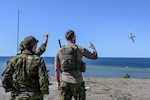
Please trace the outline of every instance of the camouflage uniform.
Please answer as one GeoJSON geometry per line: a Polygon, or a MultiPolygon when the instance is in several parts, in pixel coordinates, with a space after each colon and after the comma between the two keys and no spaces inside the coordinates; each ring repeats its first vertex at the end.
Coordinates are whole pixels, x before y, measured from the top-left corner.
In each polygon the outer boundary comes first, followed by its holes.
{"type": "MultiPolygon", "coordinates": [[[[66,51],[62,50],[64,49],[64,47],[60,48],[56,54],[55,59],[55,73],[56,79],[58,82],[58,86],[59,84],[59,75],[60,75],[58,71],[62,70],[61,75],[61,80],[60,85],[58,89],[60,90],[60,100],[71,100],[73,96],[75,100],[86,100],[85,86],[84,81],[82,76],[82,72],[86,71],[85,70],[83,71],[81,70],[79,65],[81,64],[78,64],[78,61],[82,61],[82,58],[85,57],[90,59],[94,59],[93,60],[98,58],[96,52],[93,53],[89,51],[85,48],[81,46],[76,45],[74,44],[76,43],[72,43],[68,42],[68,43],[65,47],[66,51]],[[76,66],[68,66],[74,68],[72,69],[67,69],[66,67],[67,70],[62,69],[62,67],[64,63],[67,58],[68,57],[72,55],[73,54],[69,54],[71,53],[70,50],[71,49],[66,49],[68,48],[76,47],[77,46],[76,53],[77,52],[76,54],[75,54],[77,58],[77,62],[76,66]],[[64,55],[64,54],[68,54],[69,55],[64,55]],[[70,52],[70,53],[66,53],[69,52],[70,52]]],[[[74,34],[70,34],[69,39],[70,38],[71,38],[70,36],[74,36],[74,34]]],[[[69,64],[69,59],[67,63],[69,64]]],[[[65,64],[66,66],[68,65],[66,64],[65,64]]]]}
{"type": "Polygon", "coordinates": [[[47,44],[46,43],[42,43],[40,47],[37,49],[36,53],[39,57],[40,56],[45,52],[47,44]]]}
{"type": "MultiPolygon", "coordinates": [[[[3,87],[4,87],[6,92],[10,92],[15,93],[16,98],[14,99],[17,100],[43,100],[43,95],[49,93],[49,87],[48,89],[49,83],[47,71],[44,60],[32,51],[31,52],[31,48],[30,48],[23,50],[22,54],[18,55],[17,55],[11,59],[10,60],[4,73],[3,72],[2,81],[3,87]]],[[[34,40],[36,39],[35,38],[30,36],[31,37],[26,38],[26,42],[28,40],[31,45],[32,43],[32,47],[33,46],[32,42],[38,42],[34,40]]]]}
{"type": "MultiPolygon", "coordinates": [[[[47,42],[43,42],[45,43],[42,43],[35,53],[39,56],[41,56],[45,51],[46,50],[47,42]]],[[[21,42],[18,49],[20,50],[20,53],[16,55],[19,55],[25,50],[23,46],[23,41],[21,41],[21,42]]],[[[11,95],[10,100],[15,100],[16,90],[13,90],[11,93],[11,95]]],[[[9,61],[12,61],[10,60],[14,58],[15,57],[11,57],[9,61]]],[[[8,61],[7,64],[9,63],[8,61]]]]}
{"type": "MultiPolygon", "coordinates": [[[[35,53],[39,56],[40,56],[44,53],[46,49],[47,43],[42,43],[35,53]]],[[[23,45],[23,41],[22,40],[19,46],[19,50],[22,52],[24,49],[23,45]]]]}
{"type": "Polygon", "coordinates": [[[74,100],[86,100],[85,87],[84,81],[80,83],[75,83],[77,84],[70,83],[63,81],[61,81],[60,97],[60,100],[71,100],[72,96],[76,99],[74,100]]]}

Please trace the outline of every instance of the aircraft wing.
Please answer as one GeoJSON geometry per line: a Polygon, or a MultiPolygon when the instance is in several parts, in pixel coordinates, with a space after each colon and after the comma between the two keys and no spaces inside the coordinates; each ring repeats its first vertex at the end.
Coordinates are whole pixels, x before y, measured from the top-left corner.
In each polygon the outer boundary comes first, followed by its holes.
{"type": "Polygon", "coordinates": [[[135,43],[134,39],[133,38],[132,36],[131,40],[132,38],[133,43],[135,43]]]}

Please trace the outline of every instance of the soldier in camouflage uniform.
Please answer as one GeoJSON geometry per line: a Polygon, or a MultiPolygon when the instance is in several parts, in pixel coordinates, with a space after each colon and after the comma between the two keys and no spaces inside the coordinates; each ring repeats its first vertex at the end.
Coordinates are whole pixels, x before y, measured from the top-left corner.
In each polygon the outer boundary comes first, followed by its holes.
{"type": "MultiPolygon", "coordinates": [[[[36,51],[35,53],[39,56],[40,56],[45,52],[48,40],[48,38],[49,34],[44,34],[43,37],[44,35],[44,40],[42,44],[40,46],[36,51]]],[[[25,50],[23,46],[23,41],[21,41],[21,42],[18,49],[20,50],[20,53],[16,54],[19,55],[25,50]]],[[[16,92],[16,90],[13,90],[11,93],[11,95],[10,100],[15,100],[16,92]]],[[[14,56],[10,58],[11,59],[7,62],[7,66],[8,64],[10,63],[8,62],[13,60],[10,60],[14,58],[14,56]]]]}
{"type": "Polygon", "coordinates": [[[89,42],[89,46],[93,49],[93,53],[88,50],[85,48],[81,46],[79,46],[75,44],[76,38],[75,34],[73,30],[68,30],[65,35],[66,36],[67,44],[61,48],[60,48],[56,54],[55,61],[55,76],[58,83],[58,89],[60,92],[60,100],[71,100],[73,96],[75,100],[86,100],[85,86],[84,81],[82,76],[82,72],[85,72],[85,64],[82,60],[82,58],[83,56],[90,59],[96,60],[98,57],[97,52],[94,46],[91,42],[89,42]],[[60,76],[60,71],[61,73],[61,79],[60,76]]]}
{"type": "MultiPolygon", "coordinates": [[[[45,52],[48,40],[48,35],[50,34],[44,34],[44,40],[40,47],[37,49],[35,53],[39,56],[40,56],[45,52]]],[[[23,42],[22,40],[19,46],[20,53],[24,50],[23,43],[23,42]]]]}
{"type": "Polygon", "coordinates": [[[21,54],[17,55],[10,60],[4,73],[3,72],[2,81],[3,87],[4,87],[6,92],[10,92],[15,90],[16,92],[15,100],[43,100],[44,93],[45,94],[49,94],[49,83],[47,71],[44,60],[35,53],[36,51],[37,44],[38,40],[36,40],[33,36],[29,36],[24,39],[23,44],[24,49],[21,54]]]}

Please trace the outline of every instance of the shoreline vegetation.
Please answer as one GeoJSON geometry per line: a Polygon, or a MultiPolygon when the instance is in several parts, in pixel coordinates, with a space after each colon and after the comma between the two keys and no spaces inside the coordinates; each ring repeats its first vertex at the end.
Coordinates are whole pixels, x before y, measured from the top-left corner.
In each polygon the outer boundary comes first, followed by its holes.
{"type": "MultiPolygon", "coordinates": [[[[85,85],[87,90],[86,93],[86,100],[150,100],[150,94],[149,96],[150,90],[150,79],[142,79],[124,78],[100,78],[88,77],[84,77],[85,85]]],[[[59,94],[57,90],[57,88],[56,81],[54,76],[52,76],[51,78],[50,76],[50,81],[51,85],[49,87],[50,94],[44,96],[44,100],[59,100],[59,94]]],[[[2,86],[1,79],[0,81],[0,100],[9,100],[10,94],[10,92],[6,93],[5,92],[3,87],[2,86]]]]}

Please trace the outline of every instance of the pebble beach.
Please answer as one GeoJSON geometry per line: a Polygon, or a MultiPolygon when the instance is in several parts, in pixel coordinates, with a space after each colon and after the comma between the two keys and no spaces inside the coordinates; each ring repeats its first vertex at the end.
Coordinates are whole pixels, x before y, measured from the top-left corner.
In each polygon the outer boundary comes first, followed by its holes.
{"type": "MultiPolygon", "coordinates": [[[[121,78],[101,78],[85,77],[84,80],[85,80],[85,84],[87,89],[86,94],[86,100],[150,100],[150,79],[137,79],[127,78],[129,79],[121,78]]],[[[57,88],[56,81],[54,77],[50,77],[52,78],[50,80],[51,84],[49,87],[50,94],[44,96],[44,100],[59,100],[59,94],[57,88]]],[[[0,100],[9,100],[10,94],[9,92],[7,93],[6,94],[0,80],[0,100]]]]}

